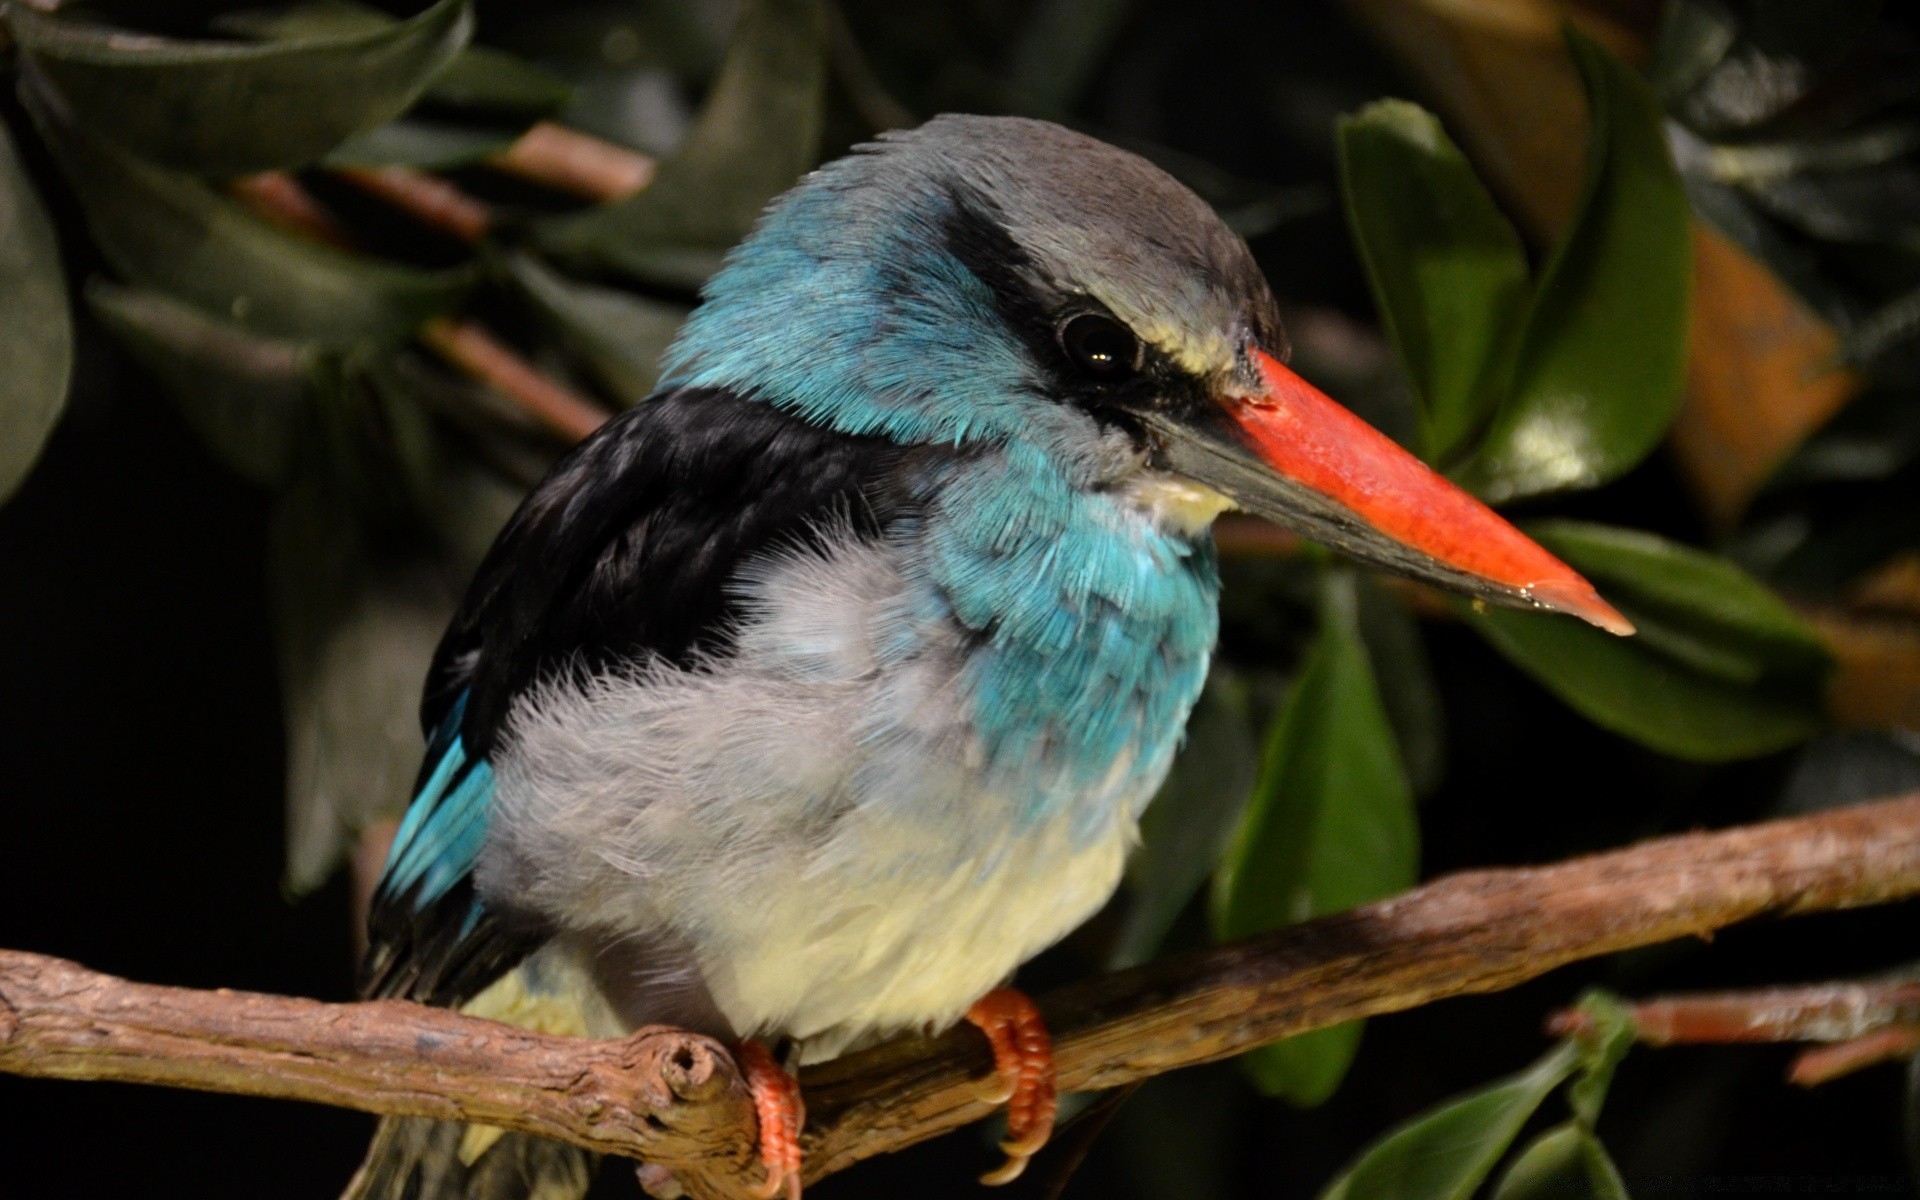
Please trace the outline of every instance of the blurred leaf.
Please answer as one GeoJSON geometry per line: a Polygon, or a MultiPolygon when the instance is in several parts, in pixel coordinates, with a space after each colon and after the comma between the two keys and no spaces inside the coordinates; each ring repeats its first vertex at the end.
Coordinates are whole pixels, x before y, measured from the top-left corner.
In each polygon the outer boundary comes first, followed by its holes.
{"type": "Polygon", "coordinates": [[[1583,996],[1578,1007],[1590,1023],[1589,1031],[1576,1039],[1584,1054],[1580,1074],[1569,1088],[1568,1099],[1577,1123],[1590,1132],[1594,1128],[1617,1066],[1636,1043],[1637,1029],[1630,1011],[1619,999],[1604,991],[1594,990],[1583,996]]]}
{"type": "Polygon", "coordinates": [[[1562,1197],[1572,1200],[1629,1200],[1625,1184],[1601,1143],[1589,1130],[1576,1122],[1568,1122],[1545,1132],[1526,1146],[1509,1166],[1493,1190],[1493,1200],[1551,1200],[1562,1197]]]}
{"type": "Polygon", "coordinates": [[[452,308],[473,281],[471,271],[424,271],[367,259],[306,240],[256,218],[194,178],[141,161],[52,117],[36,102],[33,110],[47,141],[74,188],[102,256],[120,274],[135,283],[173,296],[257,332],[333,343],[404,339],[426,318],[452,308]]]}
{"type": "Polygon", "coordinates": [[[1070,110],[1083,93],[1137,5],[1137,0],[1040,0],[1029,6],[1022,29],[1013,41],[1006,71],[1006,86],[1026,110],[1038,113],[1070,110]]]}
{"type": "Polygon", "coordinates": [[[1594,722],[1675,757],[1706,761],[1735,759],[1779,750],[1811,735],[1823,724],[1819,702],[1827,658],[1808,626],[1770,592],[1723,559],[1642,533],[1566,522],[1529,525],[1529,532],[1593,581],[1641,630],[1636,636],[1620,639],[1563,616],[1503,609],[1471,610],[1469,620],[1503,655],[1594,722]]]}
{"type": "Polygon", "coordinates": [[[1581,1064],[1581,1050],[1571,1042],[1563,1042],[1532,1066],[1511,1077],[1462,1096],[1410,1120],[1372,1145],[1322,1192],[1321,1200],[1464,1200],[1480,1186],[1545,1097],[1581,1064]]]}
{"type": "Polygon", "coordinates": [[[1412,790],[1416,796],[1425,796],[1438,787],[1445,773],[1446,737],[1445,710],[1420,630],[1400,598],[1365,576],[1359,579],[1359,625],[1412,790]]]}
{"type": "Polygon", "coordinates": [[[329,471],[310,468],[282,500],[274,516],[270,567],[288,735],[288,887],[299,894],[324,883],[355,835],[373,821],[402,812],[424,747],[416,719],[419,684],[457,599],[459,583],[420,549],[377,548],[356,521],[355,506],[339,492],[340,483],[329,471]]]}
{"type": "Polygon", "coordinates": [[[86,297],[95,315],[138,362],[159,380],[187,421],[220,459],[244,478],[266,486],[282,486],[290,479],[296,440],[312,415],[307,383],[316,349],[298,341],[264,338],[161,294],[95,280],[86,288],[86,297]]]}
{"type": "Polygon", "coordinates": [[[1842,346],[1835,329],[1781,282],[1776,259],[1766,265],[1714,229],[1698,226],[1695,238],[1697,290],[1688,399],[1669,439],[1677,459],[1714,519],[1724,525],[1739,515],[1758,488],[1802,440],[1844,407],[1861,388],[1860,376],[1841,368],[1842,346]]]}
{"type": "MultiPolygon", "coordinates": [[[[1809,94],[1831,68],[1843,59],[1846,51],[1870,29],[1882,6],[1881,0],[1829,0],[1811,5],[1802,0],[1750,0],[1739,7],[1738,34],[1694,85],[1674,101],[1679,117],[1692,127],[1709,133],[1742,130],[1770,121],[1809,94]]],[[[1704,19],[1724,25],[1725,17],[1707,11],[1704,19]]],[[[1718,39],[1723,32],[1706,35],[1718,39]]]]}
{"type": "Polygon", "coordinates": [[[407,117],[350,138],[325,155],[326,166],[409,166],[420,170],[441,171],[476,164],[508,150],[523,131],[411,117],[407,117]]]}
{"type": "Polygon", "coordinates": [[[149,158],[181,168],[220,175],[294,166],[312,161],[350,135],[383,124],[409,107],[470,36],[472,19],[467,0],[442,0],[416,17],[367,32],[261,44],[175,40],[121,32],[45,14],[16,3],[7,10],[7,22],[40,71],[55,84],[82,124],[149,158]]]}
{"type": "Polygon", "coordinates": [[[1679,407],[1686,359],[1690,266],[1690,210],[1663,139],[1663,117],[1648,87],[1618,60],[1569,27],[1566,39],[1586,85],[1593,118],[1584,190],[1574,219],[1539,275],[1515,364],[1511,391],[1473,457],[1457,475],[1482,496],[1497,501],[1604,482],[1633,467],[1656,445],[1679,407]]]}
{"type": "MultiPolygon", "coordinates": [[[[570,101],[573,92],[567,82],[521,57],[489,46],[466,44],[433,77],[422,97],[427,102],[482,112],[531,118],[556,113],[570,101]]],[[[315,0],[289,7],[222,14],[212,23],[217,30],[259,40],[290,41],[360,37],[392,29],[398,22],[381,10],[349,0],[315,0]]]]}
{"type": "Polygon", "coordinates": [[[1422,407],[1425,454],[1430,461],[1446,461],[1483,425],[1500,401],[1512,364],[1512,352],[1525,311],[1528,269],[1520,239],[1433,115],[1405,101],[1383,100],[1341,120],[1338,133],[1342,184],[1348,222],[1365,264],[1377,306],[1422,407]]]}
{"type": "Polygon", "coordinates": [[[604,385],[629,406],[650,396],[658,376],[659,360],[687,314],[686,307],[639,296],[629,292],[577,282],[558,274],[530,255],[514,254],[504,260],[505,271],[571,351],[584,359],[604,385]]]}
{"type": "MultiPolygon", "coordinates": [[[[1416,880],[1418,835],[1410,791],[1359,631],[1353,580],[1345,571],[1327,574],[1320,632],[1270,733],[1251,800],[1214,882],[1214,929],[1221,940],[1244,937],[1377,899],[1410,886],[1416,880]]],[[[1319,1104],[1338,1086],[1358,1046],[1359,1024],[1354,1023],[1295,1037],[1250,1052],[1243,1057],[1260,1088],[1301,1105],[1319,1104]]]]}
{"type": "Polygon", "coordinates": [[[1181,914],[1219,863],[1246,806],[1259,766],[1251,688],[1243,677],[1223,662],[1216,661],[1205,689],[1187,725],[1185,742],[1167,779],[1141,819],[1141,847],[1128,862],[1129,905],[1124,923],[1116,938],[1111,966],[1129,966],[1152,959],[1181,914]]]}
{"type": "Polygon", "coordinates": [[[1920,790],[1920,731],[1898,728],[1881,730],[1848,730],[1821,737],[1803,749],[1769,811],[1785,814],[1806,814],[1920,790]]]}
{"type": "Polygon", "coordinates": [[[745,0],[726,59],[698,118],[679,148],[661,162],[654,183],[630,199],[543,222],[536,230],[539,244],[567,260],[620,270],[641,279],[680,286],[698,282],[719,260],[719,255],[746,234],[768,202],[793,184],[816,160],[820,138],[825,78],[825,21],[822,0],[745,0]]]}
{"type": "Polygon", "coordinates": [[[73,358],[73,334],[64,275],[52,224],[21,163],[5,126],[0,124],[0,313],[6,314],[0,328],[0,486],[0,502],[12,496],[31,469],[65,404],[73,358]]]}
{"type": "Polygon", "coordinates": [[[1739,20],[1722,0],[1670,0],[1666,7],[1653,50],[1653,60],[1647,73],[1664,106],[1675,105],[1724,59],[1739,37],[1739,20]]]}
{"type": "Polygon", "coordinates": [[[424,98],[431,103],[482,112],[529,117],[552,115],[564,108],[572,98],[572,89],[566,82],[519,57],[493,47],[469,45],[433,79],[424,98]]]}

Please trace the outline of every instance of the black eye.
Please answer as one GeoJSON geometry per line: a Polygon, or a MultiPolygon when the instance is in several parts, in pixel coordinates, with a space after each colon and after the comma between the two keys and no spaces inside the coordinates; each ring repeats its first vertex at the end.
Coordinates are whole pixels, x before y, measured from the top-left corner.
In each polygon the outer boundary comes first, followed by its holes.
{"type": "Polygon", "coordinates": [[[1062,347],[1078,368],[1092,378],[1104,381],[1116,380],[1129,374],[1138,368],[1140,350],[1138,341],[1127,328],[1111,318],[1097,313],[1082,313],[1069,319],[1060,326],[1059,336],[1062,347]]]}

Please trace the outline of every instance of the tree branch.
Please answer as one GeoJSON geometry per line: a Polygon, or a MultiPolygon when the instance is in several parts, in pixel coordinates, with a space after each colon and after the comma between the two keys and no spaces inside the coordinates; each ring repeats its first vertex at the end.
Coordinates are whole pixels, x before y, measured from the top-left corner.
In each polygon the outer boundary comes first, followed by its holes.
{"type": "MultiPolygon", "coordinates": [[[[1043,998],[1064,1090],[1109,1088],[1234,1053],[1279,1037],[1455,996],[1509,987],[1572,961],[1700,934],[1751,918],[1862,906],[1920,894],[1920,794],[1889,801],[1710,834],[1679,835],[1548,867],[1463,872],[1351,912],[1073,985],[1043,998]]],[[[740,1197],[754,1181],[750,1109],[729,1056],[708,1038],[654,1027],[609,1043],[567,1040],[400,1002],[344,1004],[132,984],[36,955],[0,951],[0,1072],[132,1081],[316,1101],[373,1111],[483,1122],[668,1166],[697,1196],[740,1197]]],[[[990,1066],[985,1046],[961,1029],[938,1039],[904,1039],[806,1071],[808,1177],[813,1180],[988,1115],[979,1087],[990,1066]]]]}

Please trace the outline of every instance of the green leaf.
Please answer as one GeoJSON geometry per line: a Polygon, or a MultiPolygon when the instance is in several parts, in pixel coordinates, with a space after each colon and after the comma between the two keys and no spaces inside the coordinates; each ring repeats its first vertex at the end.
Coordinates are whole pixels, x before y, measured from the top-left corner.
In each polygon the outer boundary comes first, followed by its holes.
{"type": "MultiPolygon", "coordinates": [[[[516,55],[488,46],[467,44],[431,80],[422,98],[428,103],[505,116],[532,118],[556,113],[572,99],[572,88],[566,81],[516,55]]],[[[292,41],[361,37],[392,29],[398,23],[381,10],[349,0],[316,0],[284,8],[223,14],[212,23],[217,30],[259,40],[292,41]]]]}
{"type": "Polygon", "coordinates": [[[1248,802],[1259,766],[1259,748],[1255,737],[1252,689],[1245,678],[1224,663],[1216,662],[1187,726],[1185,742],[1164,784],[1141,820],[1141,847],[1128,862],[1129,909],[1114,948],[1112,965],[1117,968],[1150,960],[1220,861],[1248,802]]]}
{"type": "Polygon", "coordinates": [[[650,396],[658,376],[659,362],[689,309],[616,289],[576,282],[559,274],[528,254],[509,255],[502,264],[511,279],[572,352],[580,356],[608,389],[629,406],[650,396]]]}
{"type": "Polygon", "coordinates": [[[66,287],[52,224],[28,178],[4,125],[0,125],[0,313],[6,314],[0,328],[0,476],[0,502],[12,496],[31,469],[64,406],[73,359],[73,334],[66,287]]]}
{"type": "Polygon", "coordinates": [[[288,725],[288,888],[300,893],[324,882],[355,835],[373,821],[399,815],[409,799],[422,748],[417,719],[420,680],[475,566],[519,499],[521,490],[476,459],[471,440],[447,438],[429,411],[432,376],[406,372],[404,358],[383,354],[321,356],[310,375],[315,434],[300,441],[292,481],[274,515],[271,550],[272,598],[288,725]]]}
{"type": "Polygon", "coordinates": [[[1635,1044],[1637,1031],[1631,1012],[1618,998],[1595,989],[1583,997],[1578,1007],[1588,1018],[1591,1028],[1576,1039],[1584,1054],[1580,1075],[1570,1087],[1568,1098],[1577,1122],[1590,1132],[1594,1129],[1617,1066],[1635,1044]]]}
{"type": "Polygon", "coordinates": [[[745,0],[725,61],[700,113],[680,146],[661,163],[652,185],[629,199],[541,223],[535,230],[540,246],[570,262],[622,271],[642,280],[680,286],[697,282],[718,263],[720,253],[743,237],[768,202],[792,185],[816,161],[824,106],[826,24],[822,0],[745,0]]]}
{"type": "Polygon", "coordinates": [[[349,136],[387,122],[411,106],[470,36],[473,21],[467,0],[441,0],[416,17],[364,32],[261,44],[176,40],[121,32],[40,13],[18,3],[9,8],[6,21],[37,69],[53,82],[82,125],[163,164],[207,173],[226,174],[289,167],[311,162],[349,136]]]}
{"type": "Polygon", "coordinates": [[[329,167],[348,166],[366,167],[407,166],[430,171],[448,170],[478,163],[508,150],[522,133],[518,130],[408,117],[351,137],[328,153],[323,162],[329,167]]]}
{"type": "Polygon", "coordinates": [[[1593,122],[1586,175],[1575,217],[1540,274],[1517,355],[1509,394],[1472,459],[1457,472],[1460,481],[1489,500],[1501,501],[1567,488],[1594,486],[1623,474],[1653,449],[1671,422],[1681,397],[1687,342],[1691,260],[1690,209],[1663,138],[1663,115],[1648,86],[1606,51],[1569,27],[1566,38],[1588,92],[1593,122]]]}
{"type": "Polygon", "coordinates": [[[1822,726],[1820,700],[1827,659],[1815,636],[1794,613],[1762,586],[1723,559],[1639,532],[1568,522],[1529,524],[1528,532],[1587,576],[1639,627],[1636,637],[1617,638],[1561,616],[1509,610],[1472,611],[1470,621],[1503,655],[1594,722],[1675,757],[1706,761],[1736,759],[1780,750],[1811,735],[1822,726]]]}
{"type": "Polygon", "coordinates": [[[1599,1140],[1578,1122],[1569,1122],[1541,1134],[1516,1156],[1493,1191],[1493,1200],[1584,1200],[1630,1200],[1623,1179],[1599,1140]]]}
{"type": "Polygon", "coordinates": [[[1470,622],[1500,653],[1593,722],[1673,757],[1710,762],[1751,757],[1784,749],[1814,734],[1823,724],[1817,701],[1801,693],[1760,690],[1699,671],[1633,639],[1620,639],[1564,617],[1499,609],[1469,613],[1470,622]]]}
{"type": "Polygon", "coordinates": [[[415,716],[419,687],[441,633],[454,611],[460,580],[419,546],[383,545],[362,527],[342,481],[328,469],[312,466],[283,498],[273,518],[270,569],[288,738],[288,885],[295,893],[310,890],[326,880],[356,833],[374,821],[403,812],[423,747],[415,716]]]}
{"type": "Polygon", "coordinates": [[[1357,582],[1359,594],[1359,625],[1412,790],[1416,796],[1426,796],[1438,787],[1445,773],[1446,727],[1444,707],[1419,627],[1401,599],[1364,575],[1357,582]]]}
{"type": "Polygon", "coordinates": [[[426,318],[447,311],[461,300],[473,281],[472,271],[426,271],[375,261],[306,240],[265,223],[192,177],[147,163],[52,117],[30,89],[26,92],[43,134],[75,190],[101,255],[130,282],[173,296],[255,332],[332,343],[403,340],[426,318]]]}
{"type": "MultiPolygon", "coordinates": [[[[1417,877],[1418,831],[1394,736],[1359,634],[1353,579],[1346,572],[1328,572],[1320,632],[1268,737],[1258,784],[1214,883],[1214,928],[1221,940],[1240,938],[1371,901],[1410,886],[1417,877]]],[[[1307,1034],[1249,1052],[1248,1065],[1261,1088],[1304,1106],[1321,1102],[1338,1086],[1357,1048],[1358,1026],[1307,1034]]]]}
{"type": "Polygon", "coordinates": [[[1818,636],[1790,606],[1727,559],[1636,530],[1568,520],[1527,522],[1526,532],[1585,575],[1641,627],[1641,640],[1687,662],[1696,645],[1709,656],[1689,664],[1743,683],[1756,683],[1769,674],[1820,675],[1829,661],[1818,636]]]}
{"type": "Polygon", "coordinates": [[[115,285],[96,279],[86,288],[86,297],[95,315],[138,362],[158,379],[188,422],[219,458],[244,478],[266,486],[282,486],[290,478],[296,441],[312,416],[307,386],[317,348],[298,341],[263,338],[179,301],[154,292],[115,285]]]}
{"type": "Polygon", "coordinates": [[[1383,100],[1341,120],[1337,131],[1346,215],[1385,326],[1421,406],[1425,457],[1439,463],[1449,459],[1487,422],[1505,391],[1514,349],[1527,306],[1528,268],[1520,238],[1433,114],[1405,101],[1383,100]]]}
{"type": "Polygon", "coordinates": [[[1322,1192],[1322,1200],[1464,1200],[1480,1186],[1542,1101],[1581,1064],[1581,1050],[1571,1042],[1563,1042],[1526,1070],[1494,1084],[1459,1097],[1410,1120],[1372,1145],[1322,1192]]]}

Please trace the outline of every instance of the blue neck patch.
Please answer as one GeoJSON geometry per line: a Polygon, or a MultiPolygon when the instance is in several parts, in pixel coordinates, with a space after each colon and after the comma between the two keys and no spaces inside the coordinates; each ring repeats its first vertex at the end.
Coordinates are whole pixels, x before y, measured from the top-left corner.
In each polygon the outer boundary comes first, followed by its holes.
{"type": "Polygon", "coordinates": [[[858,172],[858,157],[831,165],[771,208],[755,235],[733,252],[667,356],[662,386],[716,388],[761,399],[829,429],[956,451],[925,467],[923,515],[898,532],[915,599],[890,642],[905,655],[922,632],[956,621],[979,639],[966,667],[973,717],[991,784],[1032,821],[1072,808],[1074,827],[1091,836],[1120,804],[1143,806],[1167,768],[1201,687],[1217,631],[1217,579],[1211,539],[1164,530],[1111,487],[1115,458],[1088,413],[1050,398],[1028,347],[1005,323],[991,290],[954,255],[945,238],[955,202],[935,186],[911,192],[841,184],[839,172],[858,172]]]}

